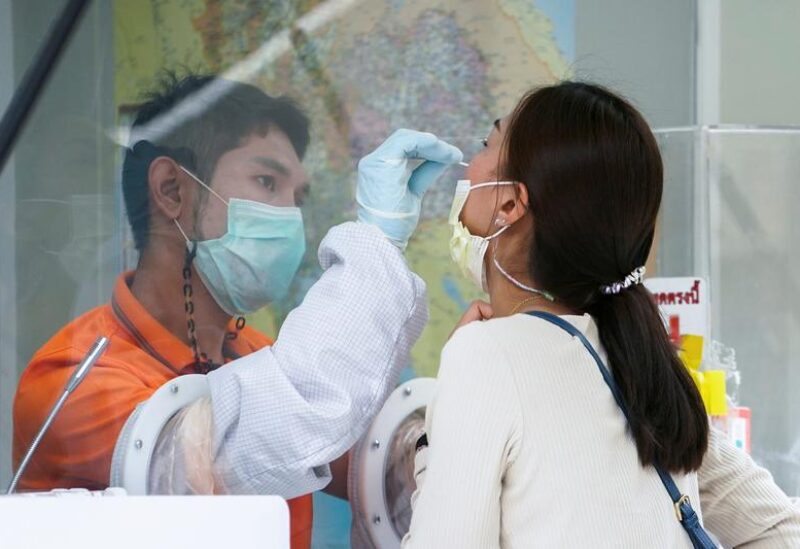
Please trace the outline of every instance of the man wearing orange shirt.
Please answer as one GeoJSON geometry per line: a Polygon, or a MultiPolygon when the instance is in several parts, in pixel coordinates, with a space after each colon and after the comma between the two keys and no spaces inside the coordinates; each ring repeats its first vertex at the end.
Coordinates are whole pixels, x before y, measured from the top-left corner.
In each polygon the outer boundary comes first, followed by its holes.
{"type": "Polygon", "coordinates": [[[20,486],[31,491],[73,486],[100,489],[107,487],[113,448],[126,419],[137,405],[170,379],[186,373],[208,374],[213,418],[212,458],[228,492],[277,494],[289,499],[293,548],[309,547],[312,518],[310,492],[327,487],[332,478],[328,464],[341,457],[363,433],[393,387],[428,316],[424,284],[406,265],[401,252],[418,219],[421,196],[447,165],[461,160],[460,152],[429,135],[406,131],[387,140],[380,157],[359,167],[359,223],[348,223],[332,228],[318,249],[323,276],[309,291],[304,303],[287,317],[276,344],[246,325],[243,316],[285,295],[306,248],[300,206],[310,187],[301,161],[309,141],[308,120],[290,100],[268,96],[255,87],[211,77],[190,76],[180,80],[171,78],[140,108],[132,128],[131,148],[126,150],[122,180],[126,208],[140,258],[136,270],[119,276],[110,301],[69,323],[35,354],[19,382],[14,409],[14,461],[18,462],[77,364],[99,334],[111,338],[108,348],[62,410],[34,456],[20,486]],[[413,172],[405,165],[410,158],[428,160],[413,172]]]}

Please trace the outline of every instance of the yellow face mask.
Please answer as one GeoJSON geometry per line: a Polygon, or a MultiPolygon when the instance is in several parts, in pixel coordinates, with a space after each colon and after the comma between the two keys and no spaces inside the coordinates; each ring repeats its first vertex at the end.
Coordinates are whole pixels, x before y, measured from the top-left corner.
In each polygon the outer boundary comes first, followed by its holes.
{"type": "MultiPolygon", "coordinates": [[[[449,217],[449,223],[453,228],[453,232],[450,242],[450,249],[451,257],[461,270],[464,275],[485,292],[488,292],[485,262],[485,255],[490,241],[496,238],[508,229],[512,224],[506,225],[491,235],[484,237],[472,235],[460,220],[460,216],[466,203],[469,193],[476,189],[493,186],[514,186],[516,182],[504,181],[481,183],[473,186],[469,180],[461,180],[457,182],[453,203],[449,217]]],[[[494,257],[493,261],[496,268],[507,280],[520,289],[543,296],[547,300],[554,301],[554,297],[547,292],[530,287],[520,282],[509,274],[494,257]]]]}
{"type": "Polygon", "coordinates": [[[509,186],[515,183],[506,181],[482,183],[472,186],[470,180],[459,180],[457,184],[454,199],[449,218],[449,223],[453,228],[453,234],[450,241],[450,249],[451,257],[461,270],[464,275],[485,292],[488,292],[484,258],[490,241],[498,236],[508,229],[510,225],[505,226],[493,234],[486,237],[472,235],[460,220],[460,215],[466,203],[469,193],[473,190],[485,187],[496,186],[509,186]]]}

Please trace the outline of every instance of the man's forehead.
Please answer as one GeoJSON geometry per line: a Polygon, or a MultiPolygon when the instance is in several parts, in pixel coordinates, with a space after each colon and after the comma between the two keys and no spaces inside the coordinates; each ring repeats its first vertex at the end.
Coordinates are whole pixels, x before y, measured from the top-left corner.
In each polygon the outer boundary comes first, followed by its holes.
{"type": "Polygon", "coordinates": [[[245,162],[277,170],[287,175],[296,170],[300,163],[299,159],[292,143],[284,133],[278,130],[272,130],[265,135],[254,134],[245,140],[241,146],[225,153],[219,161],[245,162]]]}
{"type": "Polygon", "coordinates": [[[243,141],[242,149],[253,152],[267,152],[266,156],[274,157],[278,154],[284,155],[297,160],[297,153],[292,143],[286,134],[278,128],[270,128],[266,134],[253,134],[243,141]]]}
{"type": "Polygon", "coordinates": [[[258,164],[262,166],[276,171],[282,175],[287,176],[291,174],[290,168],[283,162],[279,159],[265,156],[254,156],[250,158],[251,162],[258,164]]]}

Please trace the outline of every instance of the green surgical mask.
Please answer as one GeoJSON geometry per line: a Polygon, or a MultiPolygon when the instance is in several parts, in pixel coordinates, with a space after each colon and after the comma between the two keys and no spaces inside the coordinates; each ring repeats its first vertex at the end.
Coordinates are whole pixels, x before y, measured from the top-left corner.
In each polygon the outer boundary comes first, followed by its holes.
{"type": "Polygon", "coordinates": [[[254,201],[233,198],[227,201],[181,165],[181,169],[228,207],[227,231],[221,238],[192,242],[175,219],[176,225],[190,248],[196,246],[194,265],[205,285],[220,307],[231,316],[250,313],[286,296],[291,282],[299,267],[305,251],[305,238],[302,214],[298,207],[278,207],[254,201]]]}

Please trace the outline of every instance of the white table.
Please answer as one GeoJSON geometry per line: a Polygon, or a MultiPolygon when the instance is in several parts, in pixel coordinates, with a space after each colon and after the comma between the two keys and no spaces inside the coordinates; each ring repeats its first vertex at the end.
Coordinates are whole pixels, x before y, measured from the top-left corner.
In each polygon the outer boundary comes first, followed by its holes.
{"type": "Polygon", "coordinates": [[[137,496],[91,497],[87,494],[55,497],[0,496],[0,546],[4,549],[147,549],[159,547],[175,549],[289,549],[289,514],[286,502],[279,497],[267,496],[137,496]]]}

